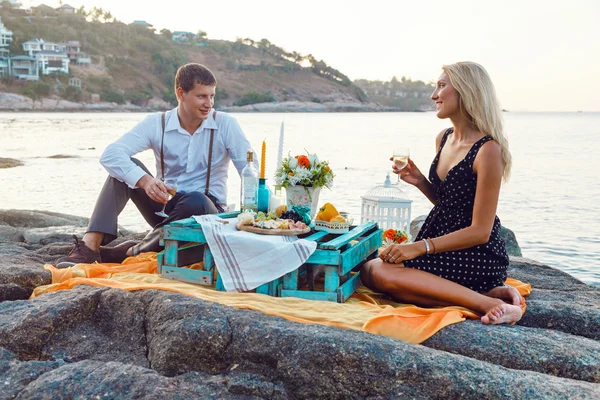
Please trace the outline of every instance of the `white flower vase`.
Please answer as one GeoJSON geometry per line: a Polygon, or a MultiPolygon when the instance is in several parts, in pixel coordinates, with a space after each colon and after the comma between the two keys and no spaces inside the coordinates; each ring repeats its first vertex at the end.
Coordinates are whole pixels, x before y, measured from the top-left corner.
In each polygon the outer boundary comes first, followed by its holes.
{"type": "Polygon", "coordinates": [[[318,199],[321,187],[310,187],[297,185],[295,186],[290,186],[286,188],[287,207],[289,211],[294,206],[300,206],[309,207],[311,220],[315,218],[314,217],[318,208],[318,199]]]}

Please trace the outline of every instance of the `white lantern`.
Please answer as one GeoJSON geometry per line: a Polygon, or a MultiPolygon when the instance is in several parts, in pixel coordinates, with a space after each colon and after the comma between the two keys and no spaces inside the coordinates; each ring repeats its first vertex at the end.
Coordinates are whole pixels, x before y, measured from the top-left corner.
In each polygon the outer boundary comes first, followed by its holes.
{"type": "Polygon", "coordinates": [[[377,186],[371,189],[362,198],[361,223],[373,221],[378,223],[379,228],[385,230],[391,228],[409,233],[410,229],[411,213],[411,204],[412,202],[400,187],[392,184],[388,173],[383,185],[377,186]]]}

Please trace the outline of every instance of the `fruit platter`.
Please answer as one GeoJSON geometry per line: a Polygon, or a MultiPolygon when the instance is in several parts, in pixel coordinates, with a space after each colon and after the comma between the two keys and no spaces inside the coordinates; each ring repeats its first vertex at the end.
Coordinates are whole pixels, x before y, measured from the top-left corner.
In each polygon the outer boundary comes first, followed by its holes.
{"type": "Polygon", "coordinates": [[[351,218],[338,212],[334,205],[330,203],[326,203],[319,209],[314,222],[314,229],[325,231],[329,233],[336,234],[347,233],[353,221],[351,218]]]}
{"type": "Polygon", "coordinates": [[[254,233],[270,235],[298,235],[310,232],[310,228],[302,221],[302,217],[292,211],[282,211],[279,217],[273,212],[266,213],[262,212],[257,213],[247,210],[237,216],[238,220],[237,227],[240,230],[254,233]]]}

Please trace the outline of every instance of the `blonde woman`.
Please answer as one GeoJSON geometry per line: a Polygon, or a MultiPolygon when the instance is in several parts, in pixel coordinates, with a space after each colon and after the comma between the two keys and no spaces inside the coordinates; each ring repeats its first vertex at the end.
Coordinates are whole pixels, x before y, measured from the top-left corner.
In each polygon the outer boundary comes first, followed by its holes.
{"type": "Polygon", "coordinates": [[[496,214],[501,181],[510,175],[511,159],[507,140],[503,132],[501,109],[489,76],[482,66],[469,61],[444,66],[431,98],[436,103],[437,117],[450,120],[452,127],[439,133],[436,139],[437,154],[432,163],[428,180],[411,160],[405,168],[395,171],[404,181],[417,187],[434,205],[413,244],[391,245],[382,251],[379,258],[365,263],[360,274],[363,283],[371,289],[385,293],[401,302],[430,306],[460,305],[482,313],[481,321],[485,324],[514,323],[522,317],[521,297],[516,289],[504,286],[509,260],[500,234],[500,222],[496,214]]]}

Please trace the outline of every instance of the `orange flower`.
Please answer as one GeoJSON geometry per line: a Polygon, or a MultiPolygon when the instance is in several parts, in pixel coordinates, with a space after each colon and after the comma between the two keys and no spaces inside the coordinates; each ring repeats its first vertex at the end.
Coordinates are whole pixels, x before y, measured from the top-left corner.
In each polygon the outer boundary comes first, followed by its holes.
{"type": "Polygon", "coordinates": [[[310,165],[310,161],[307,156],[303,155],[299,155],[295,157],[297,160],[299,165],[305,168],[308,168],[310,165]]]}
{"type": "Polygon", "coordinates": [[[330,167],[329,166],[325,166],[324,169],[325,172],[329,172],[330,171],[330,167]]]}
{"type": "Polygon", "coordinates": [[[396,236],[396,232],[395,230],[390,228],[384,232],[384,237],[390,240],[395,240],[396,236]]]}
{"type": "Polygon", "coordinates": [[[400,236],[395,239],[396,243],[400,244],[407,240],[407,237],[403,235],[400,236]]]}

